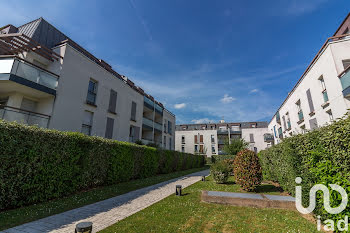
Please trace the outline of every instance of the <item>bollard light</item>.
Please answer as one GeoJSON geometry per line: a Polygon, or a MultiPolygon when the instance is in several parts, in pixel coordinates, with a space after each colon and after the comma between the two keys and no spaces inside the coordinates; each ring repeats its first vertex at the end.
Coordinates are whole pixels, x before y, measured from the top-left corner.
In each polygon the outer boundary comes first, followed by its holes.
{"type": "Polygon", "coordinates": [[[176,196],[181,196],[182,194],[182,186],[180,185],[176,185],[176,196]]]}
{"type": "Polygon", "coordinates": [[[201,181],[205,181],[205,178],[207,177],[203,176],[202,177],[201,181]]]}
{"type": "Polygon", "coordinates": [[[75,229],[75,233],[92,233],[92,224],[94,223],[90,222],[82,222],[77,224],[75,229]]]}

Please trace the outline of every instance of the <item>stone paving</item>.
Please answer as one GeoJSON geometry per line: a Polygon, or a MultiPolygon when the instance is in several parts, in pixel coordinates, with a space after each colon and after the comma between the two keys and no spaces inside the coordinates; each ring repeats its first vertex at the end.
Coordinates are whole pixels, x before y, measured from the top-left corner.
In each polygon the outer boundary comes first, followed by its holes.
{"type": "Polygon", "coordinates": [[[89,221],[93,222],[93,232],[99,231],[157,202],[175,193],[175,187],[178,183],[184,188],[200,180],[202,176],[209,174],[209,170],[194,173],[157,184],[137,190],[121,195],[102,201],[65,212],[28,223],[0,232],[1,233],[41,233],[45,232],[64,233],[73,233],[76,224],[82,221],[89,221]]]}

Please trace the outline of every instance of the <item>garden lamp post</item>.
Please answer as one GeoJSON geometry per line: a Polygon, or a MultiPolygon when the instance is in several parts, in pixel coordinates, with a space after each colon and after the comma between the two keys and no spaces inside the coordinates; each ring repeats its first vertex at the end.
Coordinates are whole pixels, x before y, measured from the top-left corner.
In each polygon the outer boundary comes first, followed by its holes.
{"type": "Polygon", "coordinates": [[[75,233],[92,233],[92,224],[94,223],[90,222],[82,222],[77,224],[75,229],[75,233]]]}
{"type": "Polygon", "coordinates": [[[205,181],[205,178],[207,177],[203,176],[202,177],[201,181],[205,181]]]}
{"type": "Polygon", "coordinates": [[[182,194],[182,186],[180,185],[176,185],[176,196],[181,196],[182,194]]]}

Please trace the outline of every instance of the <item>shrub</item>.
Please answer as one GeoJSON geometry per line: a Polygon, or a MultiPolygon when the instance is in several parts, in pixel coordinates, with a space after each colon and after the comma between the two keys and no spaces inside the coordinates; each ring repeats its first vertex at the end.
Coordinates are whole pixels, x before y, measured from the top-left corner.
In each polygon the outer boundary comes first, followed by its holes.
{"type": "Polygon", "coordinates": [[[224,145],[223,150],[226,154],[231,155],[234,157],[237,153],[248,147],[249,143],[245,142],[245,140],[241,138],[234,138],[230,140],[232,141],[226,140],[224,145]]]}
{"type": "MultiPolygon", "coordinates": [[[[262,162],[264,177],[273,180],[278,181],[283,189],[295,196],[295,178],[298,176],[302,178],[302,197],[304,206],[308,206],[309,200],[309,191],[312,186],[316,184],[323,184],[327,186],[330,184],[337,184],[343,187],[349,194],[350,186],[350,119],[347,114],[345,117],[331,124],[312,131],[305,134],[301,134],[286,138],[280,143],[266,150],[259,152],[259,156],[262,162]]],[[[327,213],[323,207],[323,200],[322,195],[317,194],[317,204],[314,213],[321,216],[321,219],[332,219],[335,221],[350,214],[350,203],[342,213],[334,215],[327,213]]],[[[330,190],[330,206],[338,206],[341,200],[340,196],[335,192],[330,190]]]]}
{"type": "Polygon", "coordinates": [[[250,191],[254,191],[257,186],[261,184],[262,178],[262,170],[260,165],[258,156],[254,152],[247,149],[244,149],[236,155],[234,162],[234,175],[236,183],[237,183],[241,186],[243,190],[250,191]]]}
{"type": "Polygon", "coordinates": [[[228,159],[234,159],[235,155],[212,155],[213,161],[212,159],[213,163],[221,161],[228,159]]]}
{"type": "Polygon", "coordinates": [[[224,162],[228,164],[229,168],[229,175],[232,176],[234,175],[234,159],[225,159],[224,162]]]}
{"type": "Polygon", "coordinates": [[[227,181],[229,174],[229,167],[227,163],[223,161],[221,161],[214,163],[211,167],[211,171],[210,171],[213,178],[216,183],[224,183],[227,181]]]}
{"type": "Polygon", "coordinates": [[[7,122],[0,121],[0,210],[12,208],[43,202],[52,199],[66,196],[84,190],[100,186],[124,182],[134,179],[149,177],[158,174],[204,166],[205,158],[201,156],[137,145],[132,143],[122,142],[96,137],[87,136],[80,133],[49,130],[7,122]]]}

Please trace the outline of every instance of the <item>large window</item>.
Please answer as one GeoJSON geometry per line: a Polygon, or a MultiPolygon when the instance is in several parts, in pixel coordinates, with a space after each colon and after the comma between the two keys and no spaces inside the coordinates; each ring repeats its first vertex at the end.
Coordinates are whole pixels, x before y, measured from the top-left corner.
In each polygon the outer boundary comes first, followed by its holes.
{"type": "Polygon", "coordinates": [[[84,112],[82,127],[81,132],[87,135],[91,135],[92,124],[93,118],[93,112],[87,111],[84,112]]]}
{"type": "Polygon", "coordinates": [[[299,99],[296,103],[297,108],[298,112],[298,119],[299,121],[303,121],[304,119],[303,112],[301,107],[301,103],[299,99]]]}
{"type": "Polygon", "coordinates": [[[350,59],[347,59],[342,61],[344,69],[344,70],[348,68],[350,65],[350,59]]]}
{"type": "Polygon", "coordinates": [[[168,133],[171,134],[172,134],[172,122],[168,121],[168,133]]]}
{"type": "Polygon", "coordinates": [[[211,135],[211,142],[214,143],[215,143],[215,139],[214,135],[211,135]]]}
{"type": "Polygon", "coordinates": [[[97,81],[96,81],[92,79],[90,79],[88,89],[87,100],[85,101],[89,104],[96,105],[97,88],[97,81]]]}
{"type": "Polygon", "coordinates": [[[185,145],[185,136],[183,134],[181,140],[183,145],[184,143],[185,145]]]}
{"type": "Polygon", "coordinates": [[[322,92],[324,103],[328,102],[328,94],[326,88],[326,86],[322,75],[319,79],[321,86],[322,92]]]}

